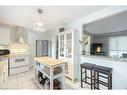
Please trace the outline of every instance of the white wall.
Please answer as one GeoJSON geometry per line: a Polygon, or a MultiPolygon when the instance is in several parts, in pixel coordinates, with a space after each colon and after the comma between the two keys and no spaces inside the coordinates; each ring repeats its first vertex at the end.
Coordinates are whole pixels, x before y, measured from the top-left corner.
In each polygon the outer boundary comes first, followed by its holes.
{"type": "MultiPolygon", "coordinates": [[[[56,27],[56,31],[53,31],[50,35],[51,40],[52,38],[51,42],[52,40],[52,56],[55,56],[56,51],[55,47],[56,43],[55,38],[56,36],[59,32],[58,31],[60,27],[64,27],[66,30],[69,29],[76,29],[77,31],[78,33],[79,31],[79,40],[81,36],[83,31],[83,25],[93,22],[97,20],[111,16],[115,14],[117,14],[127,10],[127,7],[123,7],[119,6],[117,7],[110,7],[99,11],[90,15],[88,15],[88,16],[75,21],[68,24],[62,25],[61,25],[58,27],[56,27]]],[[[81,45],[79,48],[79,54],[78,52],[79,58],[78,57],[79,62],[77,63],[82,63],[80,62],[81,60],[80,59],[81,45]]],[[[78,71],[78,68],[77,69],[78,71]]]]}
{"type": "MultiPolygon", "coordinates": [[[[97,12],[90,15],[86,17],[80,19],[67,25],[64,26],[69,29],[70,28],[77,29],[80,34],[79,38],[80,37],[81,37],[83,30],[83,25],[93,22],[99,20],[103,18],[109,17],[114,15],[119,14],[125,11],[127,11],[127,7],[117,6],[119,7],[112,7],[106,8],[97,12]]],[[[79,53],[81,51],[81,47],[80,46],[80,50],[79,53]]]]}
{"type": "MultiPolygon", "coordinates": [[[[79,31],[79,40],[81,36],[83,31],[83,25],[96,21],[101,19],[104,18],[111,16],[115,14],[117,14],[127,10],[127,7],[123,6],[124,7],[120,6],[117,6],[119,7],[109,7],[94,13],[83,18],[77,20],[68,24],[64,24],[59,26],[58,28],[57,26],[54,32],[53,30],[50,34],[50,37],[52,40],[51,39],[52,43],[52,54],[53,58],[56,52],[56,48],[55,50],[56,43],[55,38],[56,40],[56,34],[57,36],[59,32],[58,31],[60,27],[63,27],[66,29],[76,29],[77,31],[78,33],[79,31]]],[[[80,46],[80,50],[79,53],[81,51],[81,47],[80,46]]]]}
{"type": "Polygon", "coordinates": [[[56,58],[56,35],[51,35],[54,37],[51,38],[52,42],[52,57],[55,58],[56,58]]]}
{"type": "Polygon", "coordinates": [[[48,33],[42,33],[30,32],[30,30],[28,30],[29,32],[28,33],[28,37],[29,51],[29,58],[30,66],[32,67],[33,66],[34,58],[36,55],[36,40],[49,40],[48,33]]]}

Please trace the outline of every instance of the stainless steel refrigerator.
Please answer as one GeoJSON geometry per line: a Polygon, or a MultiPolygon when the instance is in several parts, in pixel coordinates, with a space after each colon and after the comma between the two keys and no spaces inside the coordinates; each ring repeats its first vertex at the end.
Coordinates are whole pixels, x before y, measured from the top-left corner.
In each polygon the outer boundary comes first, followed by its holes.
{"type": "Polygon", "coordinates": [[[49,56],[49,41],[45,40],[36,40],[36,57],[38,57],[49,56]]]}

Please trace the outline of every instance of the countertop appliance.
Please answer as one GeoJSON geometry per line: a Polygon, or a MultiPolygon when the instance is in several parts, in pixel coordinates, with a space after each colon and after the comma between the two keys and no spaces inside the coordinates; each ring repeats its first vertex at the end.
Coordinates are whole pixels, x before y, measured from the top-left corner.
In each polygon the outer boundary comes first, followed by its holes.
{"type": "Polygon", "coordinates": [[[50,45],[49,47],[49,41],[45,40],[36,40],[36,57],[38,57],[49,56],[49,49],[50,45]]]}

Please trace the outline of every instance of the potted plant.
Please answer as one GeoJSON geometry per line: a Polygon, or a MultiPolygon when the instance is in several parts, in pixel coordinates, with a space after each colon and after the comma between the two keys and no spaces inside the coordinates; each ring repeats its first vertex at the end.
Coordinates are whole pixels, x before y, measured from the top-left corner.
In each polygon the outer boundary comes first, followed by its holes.
{"type": "Polygon", "coordinates": [[[85,54],[86,45],[88,44],[88,36],[86,35],[82,35],[81,39],[78,41],[81,43],[82,47],[82,55],[86,55],[85,54]]]}

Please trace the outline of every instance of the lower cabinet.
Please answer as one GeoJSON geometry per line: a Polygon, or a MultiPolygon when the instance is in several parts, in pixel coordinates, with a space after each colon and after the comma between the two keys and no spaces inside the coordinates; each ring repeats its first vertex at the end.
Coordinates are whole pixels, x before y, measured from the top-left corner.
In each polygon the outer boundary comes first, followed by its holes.
{"type": "Polygon", "coordinates": [[[0,44],[3,45],[8,45],[10,41],[10,30],[9,29],[0,27],[0,44]]]}
{"type": "Polygon", "coordinates": [[[23,66],[15,68],[10,69],[10,75],[13,75],[21,73],[28,71],[29,71],[29,66],[27,65],[25,66],[23,66]]]}

